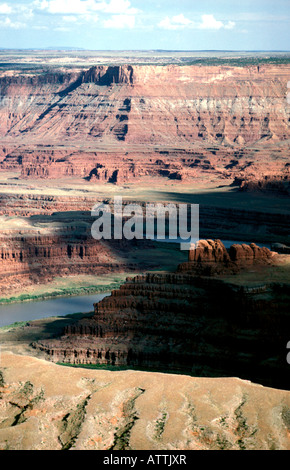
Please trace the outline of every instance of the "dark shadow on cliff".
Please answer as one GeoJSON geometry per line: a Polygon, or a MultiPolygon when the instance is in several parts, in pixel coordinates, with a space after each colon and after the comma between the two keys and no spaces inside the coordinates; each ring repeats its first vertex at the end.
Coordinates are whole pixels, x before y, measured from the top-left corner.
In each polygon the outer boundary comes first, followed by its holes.
{"type": "Polygon", "coordinates": [[[200,238],[208,238],[240,241],[243,242],[274,243],[278,242],[288,244],[290,243],[290,198],[279,197],[266,194],[241,192],[235,188],[224,191],[211,191],[196,193],[160,192],[156,191],[150,192],[150,200],[165,201],[172,203],[185,204],[198,204],[200,207],[200,238]]]}
{"type": "Polygon", "coordinates": [[[94,369],[155,371],[163,373],[175,373],[200,377],[236,377],[274,388],[289,389],[289,366],[286,361],[289,326],[290,284],[279,282],[265,286],[246,284],[241,288],[221,279],[173,274],[152,274],[129,282],[113,295],[96,305],[95,315],[75,321],[66,319],[61,334],[58,322],[54,337],[47,343],[40,340],[40,350],[49,354],[48,358],[54,356],[54,361],[61,364],[65,362],[94,369]],[[63,358],[63,350],[68,351],[63,358]]]}
{"type": "Polygon", "coordinates": [[[249,210],[259,212],[285,214],[290,214],[290,199],[274,193],[250,192],[244,192],[235,187],[224,186],[224,190],[222,192],[221,188],[210,190],[204,190],[200,192],[196,191],[194,193],[176,192],[170,192],[152,191],[149,193],[151,199],[162,200],[172,202],[192,204],[199,204],[205,206],[225,208],[230,209],[249,210]]]}
{"type": "MultiPolygon", "coordinates": [[[[103,273],[122,269],[133,273],[137,271],[172,269],[185,260],[184,253],[180,252],[178,245],[171,247],[146,241],[95,241],[91,235],[91,227],[95,220],[89,211],[71,211],[69,212],[57,212],[51,215],[40,215],[32,216],[27,219],[36,233],[34,241],[24,236],[17,236],[17,245],[25,272],[31,279],[32,283],[44,279],[50,279],[56,276],[73,275],[83,273],[98,274],[97,264],[103,273]],[[63,257],[63,263],[50,261],[50,250],[42,246],[47,236],[43,230],[45,228],[51,230],[52,237],[56,237],[53,245],[57,244],[63,257]],[[98,263],[95,256],[103,251],[108,254],[106,265],[102,270],[102,257],[98,263]],[[94,254],[94,266],[90,266],[90,256],[85,257],[86,247],[94,254]],[[36,270],[36,260],[40,266],[36,270]],[[26,257],[25,252],[30,252],[26,257]],[[74,270],[76,266],[79,271],[74,270]]],[[[225,192],[221,191],[198,194],[164,193],[154,191],[149,194],[151,200],[193,204],[200,204],[200,238],[211,239],[231,240],[243,242],[252,242],[269,244],[278,242],[290,245],[290,215],[288,211],[289,203],[280,206],[280,198],[273,203],[273,198],[259,196],[255,198],[248,194],[242,194],[234,190],[225,192]]]]}
{"type": "MultiPolygon", "coordinates": [[[[221,276],[217,274],[191,274],[192,266],[182,266],[176,271],[178,262],[170,273],[153,273],[130,280],[110,297],[97,304],[94,317],[70,318],[58,320],[49,324],[48,329],[44,328],[42,339],[48,336],[53,341],[47,345],[40,340],[40,350],[54,356],[59,363],[66,362],[86,364],[94,368],[129,369],[168,372],[204,377],[236,377],[276,388],[288,388],[288,365],[286,361],[289,326],[290,287],[290,266],[270,265],[252,266],[243,272],[237,271],[221,276]],[[62,357],[63,350],[67,350],[66,361],[62,357]]],[[[129,263],[129,252],[126,248],[125,252],[129,263]]],[[[133,245],[139,258],[138,247],[133,245]]],[[[159,254],[156,248],[155,257],[159,254]]]]}
{"type": "Polygon", "coordinates": [[[68,315],[63,317],[53,318],[53,317],[45,319],[28,322],[26,327],[22,328],[21,335],[21,340],[31,342],[37,342],[41,340],[48,339],[56,338],[62,335],[64,329],[71,325],[75,324],[75,322],[80,321],[86,318],[91,318],[95,312],[89,312],[87,313],[77,313],[68,315]]]}
{"type": "MultiPolygon", "coordinates": [[[[9,250],[4,247],[4,261],[7,265],[3,271],[2,281],[3,287],[2,296],[18,297],[23,293],[18,286],[46,284],[58,277],[64,278],[70,276],[87,275],[96,276],[96,285],[100,282],[97,278],[106,274],[135,273],[154,270],[174,270],[177,265],[186,260],[186,253],[180,251],[179,245],[167,245],[145,240],[94,240],[91,234],[91,227],[96,218],[91,218],[90,212],[68,212],[66,213],[56,213],[52,215],[32,216],[26,220],[30,223],[32,231],[29,235],[17,234],[9,239],[9,250]],[[10,284],[9,293],[6,287],[6,281],[10,284]],[[15,284],[17,288],[13,290],[15,284]]],[[[34,293],[30,292],[30,298],[34,299],[34,293]]],[[[54,290],[58,292],[57,285],[54,290]]],[[[66,290],[69,295],[69,287],[66,290]]]]}
{"type": "MultiPolygon", "coordinates": [[[[187,253],[180,251],[180,247],[179,243],[167,245],[147,240],[127,240],[123,238],[122,240],[102,240],[100,241],[94,240],[91,234],[91,227],[97,218],[91,216],[90,212],[73,211],[75,212],[61,212],[50,215],[41,215],[31,216],[29,219],[30,224],[35,227],[43,225],[49,227],[50,224],[58,224],[59,227],[63,227],[63,242],[69,244],[82,243],[91,242],[89,243],[107,247],[113,260],[121,259],[123,265],[133,272],[140,268],[143,270],[158,269],[163,269],[168,270],[171,266],[173,271],[180,262],[186,261],[187,253]],[[168,256],[171,256],[171,260],[168,256]]],[[[112,218],[112,231],[115,222],[112,218]]],[[[144,234],[147,233],[144,226],[144,234]]]]}

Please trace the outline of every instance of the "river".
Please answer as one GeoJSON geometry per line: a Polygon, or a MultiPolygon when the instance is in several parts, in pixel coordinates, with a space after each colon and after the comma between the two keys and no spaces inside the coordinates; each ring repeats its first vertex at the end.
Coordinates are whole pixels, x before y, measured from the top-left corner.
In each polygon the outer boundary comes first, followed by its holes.
{"type": "MultiPolygon", "coordinates": [[[[7,326],[17,322],[33,321],[44,318],[65,316],[70,314],[83,312],[84,313],[93,311],[93,304],[99,302],[110,294],[98,294],[86,296],[57,298],[43,301],[27,302],[4,305],[0,305],[0,327],[7,326]]],[[[222,240],[222,241],[227,249],[233,244],[241,244],[241,241],[234,241],[222,240]]],[[[166,242],[171,243],[179,243],[183,240],[167,240],[155,240],[162,243],[166,242]]],[[[266,244],[258,244],[258,245],[270,248],[270,246],[266,244]]]]}
{"type": "Polygon", "coordinates": [[[48,300],[28,302],[4,305],[0,305],[0,327],[7,326],[17,322],[23,322],[36,320],[51,317],[59,317],[81,312],[85,313],[93,311],[93,304],[99,302],[106,297],[110,295],[109,293],[103,293],[94,295],[75,297],[71,297],[57,298],[48,300]]]}

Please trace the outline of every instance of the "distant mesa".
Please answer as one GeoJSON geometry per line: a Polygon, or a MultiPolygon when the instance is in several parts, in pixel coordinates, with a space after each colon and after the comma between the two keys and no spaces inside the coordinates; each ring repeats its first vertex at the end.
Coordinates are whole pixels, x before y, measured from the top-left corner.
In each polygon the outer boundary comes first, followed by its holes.
{"type": "Polygon", "coordinates": [[[21,171],[21,178],[36,179],[82,178],[95,184],[135,182],[149,177],[183,182],[194,181],[200,184],[218,178],[221,184],[232,184],[238,177],[244,191],[255,189],[289,193],[289,184],[283,180],[289,176],[288,151],[289,115],[285,105],[285,92],[289,78],[289,66],[268,64],[261,67],[259,74],[256,66],[233,67],[220,66],[134,65],[97,65],[88,69],[52,69],[29,73],[6,71],[0,73],[1,102],[0,121],[0,171],[21,171]],[[278,178],[275,184],[260,180],[266,173],[268,178],[278,178]]]}

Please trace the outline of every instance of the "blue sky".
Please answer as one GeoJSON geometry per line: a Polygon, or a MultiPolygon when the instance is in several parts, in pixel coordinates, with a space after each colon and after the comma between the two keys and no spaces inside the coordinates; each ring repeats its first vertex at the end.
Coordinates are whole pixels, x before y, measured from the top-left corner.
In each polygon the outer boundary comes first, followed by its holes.
{"type": "Polygon", "coordinates": [[[26,48],[73,47],[97,50],[129,50],[146,49],[209,50],[290,50],[290,0],[245,0],[241,2],[233,0],[178,0],[141,0],[19,0],[0,2],[0,48],[26,48]]]}

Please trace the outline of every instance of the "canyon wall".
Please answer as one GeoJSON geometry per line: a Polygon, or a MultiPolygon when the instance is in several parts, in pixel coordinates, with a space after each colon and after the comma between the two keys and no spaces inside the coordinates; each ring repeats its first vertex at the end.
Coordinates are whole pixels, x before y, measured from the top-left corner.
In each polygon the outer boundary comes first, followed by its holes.
{"type": "Polygon", "coordinates": [[[136,143],[173,144],[205,139],[214,142],[222,142],[225,138],[230,142],[252,143],[265,137],[283,140],[287,139],[289,124],[285,94],[289,77],[289,66],[269,66],[255,67],[146,66],[94,67],[86,72],[64,73],[45,73],[41,75],[29,76],[0,77],[2,107],[0,116],[1,128],[1,137],[8,136],[16,138],[25,133],[41,142],[52,136],[55,141],[68,138],[78,141],[85,136],[89,139],[107,137],[113,142],[117,140],[136,143]]]}
{"type": "MultiPolygon", "coordinates": [[[[193,270],[180,268],[176,273],[153,273],[128,279],[121,288],[95,306],[95,315],[66,328],[61,339],[49,340],[34,344],[35,348],[45,353],[51,361],[75,364],[102,364],[184,372],[195,375],[218,376],[236,376],[275,387],[286,386],[287,366],[285,355],[287,340],[288,310],[290,295],[289,285],[278,285],[266,283],[262,285],[241,285],[195,273],[194,265],[197,261],[196,253],[190,253],[193,270]]],[[[236,246],[232,248],[232,255],[239,268],[245,268],[245,247],[240,249],[236,246]]],[[[262,250],[252,265],[269,260],[270,252],[262,250]]],[[[205,246],[201,249],[204,256],[207,252],[205,246]]]]}
{"type": "Polygon", "coordinates": [[[69,214],[64,214],[67,212],[72,212],[75,214],[71,214],[71,219],[79,217],[82,212],[87,212],[83,217],[85,221],[89,216],[92,209],[96,204],[104,200],[97,197],[72,196],[41,195],[33,193],[27,193],[21,194],[20,191],[18,193],[14,192],[0,193],[0,211],[2,216],[18,216],[22,217],[45,216],[49,216],[55,214],[62,214],[62,218],[66,218],[69,219],[69,214]]]}
{"type": "MultiPolygon", "coordinates": [[[[261,201],[257,204],[250,206],[246,204],[238,204],[239,194],[232,198],[231,194],[225,194],[217,193],[220,199],[216,199],[214,193],[211,198],[200,194],[196,196],[188,194],[169,193],[170,202],[179,203],[191,203],[200,205],[200,238],[216,237],[226,240],[242,240],[250,243],[253,239],[257,242],[269,244],[278,242],[289,245],[290,241],[289,235],[290,219],[287,199],[281,201],[277,198],[277,205],[269,209],[267,200],[261,201]]],[[[113,204],[114,200],[110,197],[105,198],[98,196],[64,196],[36,194],[32,191],[21,194],[18,188],[17,192],[9,190],[0,194],[0,212],[9,222],[9,217],[24,217],[33,224],[38,221],[46,224],[65,221],[69,225],[72,221],[79,220],[92,226],[94,219],[90,217],[92,209],[97,203],[106,203],[113,204]]],[[[124,200],[124,205],[129,203],[142,205],[145,214],[146,203],[139,200],[124,200]]],[[[159,201],[166,206],[168,201],[159,201]]]]}
{"type": "Polygon", "coordinates": [[[143,268],[139,262],[130,258],[130,253],[138,247],[145,249],[149,246],[150,242],[145,242],[141,245],[133,242],[129,243],[124,240],[116,241],[97,241],[93,239],[89,231],[83,227],[71,225],[60,230],[55,229],[46,234],[42,232],[37,233],[18,235],[12,230],[10,234],[2,235],[0,239],[1,244],[0,253],[0,296],[8,296],[16,292],[22,293],[26,286],[48,283],[56,277],[62,277],[84,275],[92,275],[96,276],[109,273],[128,272],[135,272],[143,268]]]}
{"type": "Polygon", "coordinates": [[[97,66],[87,71],[61,72],[8,76],[4,74],[0,77],[0,168],[7,170],[20,169],[24,178],[51,178],[78,176],[91,180],[119,183],[147,175],[182,180],[197,177],[201,171],[213,170],[227,178],[260,173],[279,174],[289,173],[287,154],[289,130],[289,109],[285,96],[290,69],[288,65],[281,66],[265,65],[260,67],[194,66],[97,66]]]}

